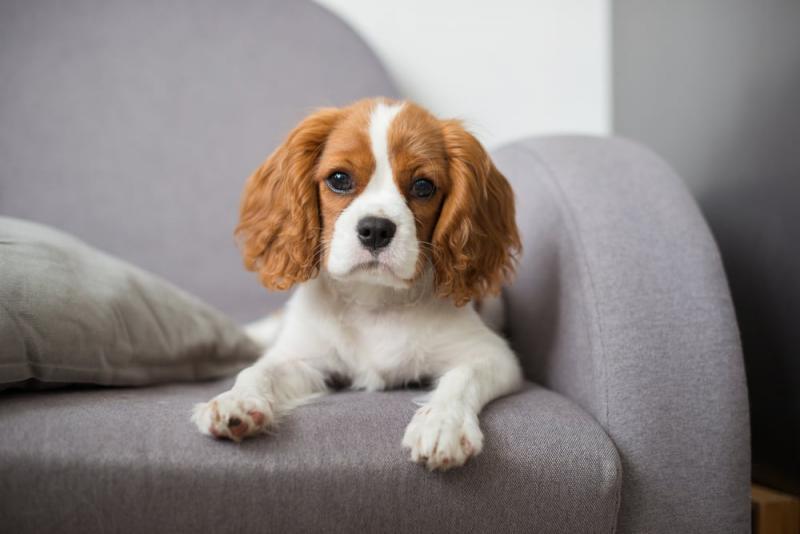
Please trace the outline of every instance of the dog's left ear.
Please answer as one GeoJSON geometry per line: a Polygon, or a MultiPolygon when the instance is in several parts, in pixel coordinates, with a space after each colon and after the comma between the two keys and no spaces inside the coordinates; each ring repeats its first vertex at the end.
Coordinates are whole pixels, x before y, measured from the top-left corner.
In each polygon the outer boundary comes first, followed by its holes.
{"type": "Polygon", "coordinates": [[[521,248],[516,222],[513,191],[507,180],[495,167],[488,154],[476,138],[464,129],[459,121],[442,121],[442,127],[447,155],[450,186],[433,235],[433,258],[437,294],[452,298],[456,305],[462,305],[473,299],[499,292],[503,282],[513,275],[515,259],[521,248]]]}
{"type": "Polygon", "coordinates": [[[283,143],[248,180],[243,194],[236,234],[246,268],[258,272],[262,284],[269,289],[283,290],[317,276],[319,265],[320,218],[319,211],[318,185],[314,180],[314,171],[328,136],[342,115],[342,109],[326,108],[317,111],[306,118],[291,132],[283,143]]]}

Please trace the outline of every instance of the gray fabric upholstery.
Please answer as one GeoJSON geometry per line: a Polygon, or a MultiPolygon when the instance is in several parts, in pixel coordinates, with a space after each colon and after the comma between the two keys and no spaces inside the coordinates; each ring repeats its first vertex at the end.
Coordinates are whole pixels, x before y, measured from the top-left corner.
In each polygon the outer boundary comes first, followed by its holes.
{"type": "Polygon", "coordinates": [[[43,225],[0,216],[0,389],[10,384],[31,380],[52,384],[76,382],[109,385],[142,385],[174,380],[195,380],[228,376],[254,361],[262,350],[233,322],[215,309],[153,275],[90,247],[74,237],[43,225]]]}
{"type": "Polygon", "coordinates": [[[749,486],[750,465],[747,394],[737,328],[727,284],[714,241],[684,185],[662,161],[644,149],[626,141],[575,137],[528,139],[494,151],[495,163],[514,185],[525,251],[514,286],[508,292],[508,315],[513,346],[522,357],[529,377],[571,398],[593,415],[612,439],[620,453],[624,476],[618,532],[746,532],[750,529],[749,486]]]}
{"type": "Polygon", "coordinates": [[[381,65],[360,39],[336,17],[315,4],[306,1],[244,0],[229,4],[211,0],[131,1],[123,0],[7,0],[0,5],[0,214],[43,222],[77,235],[91,244],[168,279],[239,320],[257,319],[284,299],[284,293],[268,294],[242,266],[233,238],[241,190],[246,179],[304,114],[319,106],[340,105],[365,96],[397,94],[381,65]]]}
{"type": "Polygon", "coordinates": [[[286,419],[276,435],[255,438],[238,445],[200,435],[187,419],[192,404],[227,388],[230,384],[209,383],[137,389],[107,389],[5,394],[0,403],[0,496],[0,514],[4,531],[20,533],[167,532],[219,533],[232,532],[510,532],[611,532],[615,523],[621,478],[619,460],[613,444],[590,416],[560,395],[531,384],[519,394],[491,403],[480,419],[486,436],[484,452],[462,469],[434,474],[409,461],[400,444],[404,428],[416,408],[412,400],[420,392],[337,393],[298,409],[286,419]]]}

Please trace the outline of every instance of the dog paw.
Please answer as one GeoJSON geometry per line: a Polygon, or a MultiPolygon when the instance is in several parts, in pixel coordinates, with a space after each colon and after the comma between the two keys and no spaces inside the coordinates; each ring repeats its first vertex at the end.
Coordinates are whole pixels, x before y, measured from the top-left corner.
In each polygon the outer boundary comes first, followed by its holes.
{"type": "Polygon", "coordinates": [[[265,432],[274,421],[274,413],[271,403],[259,396],[231,391],[219,395],[207,403],[200,403],[195,405],[192,416],[192,420],[197,426],[201,433],[223,439],[228,439],[238,442],[244,438],[265,432]]]}
{"type": "Polygon", "coordinates": [[[483,443],[483,435],[479,427],[477,415],[471,410],[462,406],[437,407],[428,405],[417,410],[406,430],[402,443],[404,447],[410,449],[411,461],[425,465],[430,470],[445,470],[463,465],[469,458],[480,453],[483,443]]]}

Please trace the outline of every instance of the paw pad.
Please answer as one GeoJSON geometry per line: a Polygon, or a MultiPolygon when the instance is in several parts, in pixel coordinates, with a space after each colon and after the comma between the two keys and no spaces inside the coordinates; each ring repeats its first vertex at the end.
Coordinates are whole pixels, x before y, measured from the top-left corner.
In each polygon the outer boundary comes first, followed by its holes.
{"type": "Polygon", "coordinates": [[[220,439],[230,439],[237,442],[246,437],[263,432],[272,419],[272,408],[270,403],[262,398],[233,391],[229,391],[220,395],[208,403],[198,404],[195,408],[192,419],[202,432],[220,439]]]}
{"type": "Polygon", "coordinates": [[[256,426],[262,426],[265,421],[265,415],[258,411],[252,410],[247,412],[253,421],[256,426]]]}

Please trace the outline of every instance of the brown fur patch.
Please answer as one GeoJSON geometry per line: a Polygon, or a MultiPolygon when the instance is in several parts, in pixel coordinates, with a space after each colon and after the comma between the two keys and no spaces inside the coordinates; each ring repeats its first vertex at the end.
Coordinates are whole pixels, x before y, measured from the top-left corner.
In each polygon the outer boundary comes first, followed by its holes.
{"type": "Polygon", "coordinates": [[[272,289],[283,290],[317,275],[319,267],[320,218],[318,185],[313,179],[316,165],[330,132],[346,114],[344,109],[327,108],[318,111],[303,120],[288,136],[284,142],[249,179],[245,187],[240,212],[240,220],[236,230],[246,269],[257,271],[263,286],[272,289]]]}
{"type": "Polygon", "coordinates": [[[447,120],[441,122],[447,156],[450,186],[433,235],[433,262],[436,275],[436,287],[438,295],[451,297],[457,305],[462,305],[474,298],[499,292],[503,282],[513,275],[515,259],[521,248],[515,217],[513,192],[509,183],[497,169],[478,140],[464,129],[459,121],[447,120]]]}
{"type": "Polygon", "coordinates": [[[326,262],[335,223],[339,215],[366,187],[375,169],[376,164],[371,149],[368,131],[370,115],[378,100],[362,100],[347,108],[345,116],[339,124],[331,131],[317,167],[315,179],[318,184],[320,203],[320,214],[322,225],[322,262],[326,262]],[[324,180],[336,171],[348,173],[355,182],[355,189],[353,193],[345,195],[338,194],[330,190],[324,180]]]}
{"type": "Polygon", "coordinates": [[[412,103],[406,103],[390,125],[388,136],[389,157],[392,168],[394,181],[407,203],[415,218],[417,237],[421,249],[421,253],[417,263],[417,276],[421,273],[427,261],[432,259],[432,238],[443,201],[450,187],[444,141],[438,120],[422,108],[412,103]],[[433,182],[437,190],[432,197],[425,199],[416,198],[411,195],[411,189],[414,182],[422,177],[433,182]]]}

